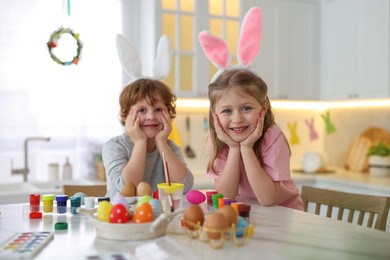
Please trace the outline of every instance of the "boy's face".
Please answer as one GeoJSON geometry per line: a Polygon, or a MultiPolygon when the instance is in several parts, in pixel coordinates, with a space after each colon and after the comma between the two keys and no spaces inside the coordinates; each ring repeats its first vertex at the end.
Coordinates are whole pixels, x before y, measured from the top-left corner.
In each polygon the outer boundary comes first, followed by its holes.
{"type": "Polygon", "coordinates": [[[240,92],[237,88],[233,88],[226,91],[222,95],[218,101],[215,106],[215,111],[214,111],[217,115],[222,128],[234,141],[239,142],[243,141],[255,130],[262,108],[261,104],[253,97],[244,93],[240,92]]]}
{"type": "Polygon", "coordinates": [[[137,117],[139,120],[139,124],[140,128],[144,131],[148,138],[154,138],[158,132],[163,129],[163,121],[162,119],[164,110],[167,110],[167,108],[163,102],[159,101],[153,106],[149,104],[143,99],[138,102],[131,107],[137,111],[137,117]]]}

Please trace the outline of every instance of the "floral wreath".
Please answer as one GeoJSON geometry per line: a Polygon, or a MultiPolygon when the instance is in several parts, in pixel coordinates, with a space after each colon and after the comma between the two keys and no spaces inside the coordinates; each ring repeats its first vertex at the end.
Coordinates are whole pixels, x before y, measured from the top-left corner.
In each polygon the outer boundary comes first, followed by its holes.
{"type": "Polygon", "coordinates": [[[79,34],[75,34],[70,28],[64,28],[62,27],[52,33],[48,42],[47,41],[47,45],[50,55],[50,57],[57,63],[61,65],[69,65],[73,64],[77,65],[80,59],[80,56],[83,46],[82,42],[79,39],[79,34]],[[69,34],[76,40],[77,44],[77,55],[73,57],[74,58],[70,61],[63,61],[55,55],[53,54],[52,49],[56,48],[58,45],[58,41],[61,37],[64,34],[69,34]]]}

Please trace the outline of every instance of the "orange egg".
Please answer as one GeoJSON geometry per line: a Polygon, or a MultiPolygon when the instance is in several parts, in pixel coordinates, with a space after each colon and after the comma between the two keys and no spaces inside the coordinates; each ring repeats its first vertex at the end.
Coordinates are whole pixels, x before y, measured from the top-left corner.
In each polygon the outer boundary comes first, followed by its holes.
{"type": "Polygon", "coordinates": [[[226,230],[227,231],[229,226],[228,221],[225,216],[221,213],[219,212],[215,212],[208,216],[206,220],[204,225],[206,229],[205,229],[207,234],[210,239],[220,239],[226,230]]]}
{"type": "Polygon", "coordinates": [[[226,205],[221,208],[218,209],[218,212],[222,213],[226,218],[228,220],[228,224],[230,228],[234,223],[236,226],[237,222],[238,216],[235,210],[232,206],[228,205],[226,205]]]}
{"type": "Polygon", "coordinates": [[[198,223],[201,227],[203,225],[204,219],[204,215],[203,211],[199,205],[190,205],[185,212],[184,217],[184,224],[188,229],[192,230],[197,229],[196,223],[197,225],[198,223]]]}
{"type": "Polygon", "coordinates": [[[125,197],[132,197],[136,195],[136,187],[134,183],[130,182],[129,183],[125,183],[125,184],[122,189],[121,192],[121,194],[125,197]]]}
{"type": "Polygon", "coordinates": [[[143,223],[152,222],[153,220],[153,210],[151,206],[148,202],[144,202],[136,208],[132,218],[132,222],[137,223],[143,223]]]}
{"type": "Polygon", "coordinates": [[[147,182],[141,181],[143,182],[141,182],[137,185],[137,189],[136,190],[137,196],[142,196],[147,195],[151,196],[152,194],[152,190],[150,186],[147,182]]]}

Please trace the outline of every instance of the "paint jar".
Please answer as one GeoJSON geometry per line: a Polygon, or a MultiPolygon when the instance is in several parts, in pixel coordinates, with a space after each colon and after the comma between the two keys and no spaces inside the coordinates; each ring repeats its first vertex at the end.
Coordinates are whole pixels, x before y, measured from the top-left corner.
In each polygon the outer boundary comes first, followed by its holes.
{"type": "Polygon", "coordinates": [[[53,212],[53,208],[54,194],[44,194],[43,196],[42,194],[43,208],[43,212],[45,213],[49,213],[53,212]]]}
{"type": "Polygon", "coordinates": [[[245,219],[248,224],[249,224],[249,219],[251,207],[249,204],[243,203],[239,203],[238,206],[238,212],[239,216],[245,219]]]}
{"type": "Polygon", "coordinates": [[[212,197],[212,202],[213,208],[218,209],[219,207],[219,206],[218,202],[219,198],[223,198],[223,194],[219,193],[215,193],[217,194],[213,194],[212,197]]]}
{"type": "Polygon", "coordinates": [[[215,191],[210,191],[206,192],[207,203],[208,205],[212,205],[213,204],[212,200],[212,196],[213,194],[217,194],[219,192],[215,191]]]}
{"type": "Polygon", "coordinates": [[[77,209],[78,208],[81,206],[81,197],[76,196],[72,196],[70,199],[71,203],[71,213],[74,214],[78,214],[77,209]]]}
{"type": "Polygon", "coordinates": [[[165,183],[161,183],[157,184],[159,196],[159,199],[162,206],[163,212],[171,212],[180,209],[182,205],[182,201],[184,184],[180,183],[171,183],[171,185],[169,185],[165,183]]]}
{"type": "Polygon", "coordinates": [[[30,194],[29,198],[30,202],[30,212],[39,212],[40,208],[40,194],[30,194]]]}
{"type": "Polygon", "coordinates": [[[110,197],[98,197],[98,200],[97,200],[99,204],[101,201],[106,201],[110,202],[110,197]]]}
{"type": "Polygon", "coordinates": [[[89,196],[88,196],[84,198],[84,204],[86,209],[93,209],[95,206],[95,197],[89,196]]]}
{"type": "Polygon", "coordinates": [[[66,213],[67,209],[67,205],[68,195],[56,195],[57,207],[57,213],[66,213]]]}

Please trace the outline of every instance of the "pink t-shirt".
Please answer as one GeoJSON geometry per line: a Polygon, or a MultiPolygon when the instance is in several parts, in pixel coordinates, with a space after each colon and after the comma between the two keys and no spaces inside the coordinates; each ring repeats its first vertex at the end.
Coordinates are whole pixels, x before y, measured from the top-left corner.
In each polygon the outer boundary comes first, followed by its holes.
{"type": "MultiPolygon", "coordinates": [[[[277,125],[274,125],[268,129],[264,137],[265,142],[261,147],[261,153],[263,157],[263,168],[270,176],[275,181],[279,181],[280,185],[280,189],[275,204],[300,210],[303,210],[303,203],[299,191],[291,177],[290,172],[290,154],[288,144],[281,130],[277,125]]],[[[240,160],[240,180],[238,194],[236,200],[244,200],[248,199],[253,200],[257,200],[248,180],[242,159],[240,160]]],[[[228,153],[228,146],[222,150],[222,151],[214,163],[214,167],[217,172],[221,172],[225,165],[228,153]]],[[[217,180],[219,176],[209,171],[207,175],[217,180]]]]}

